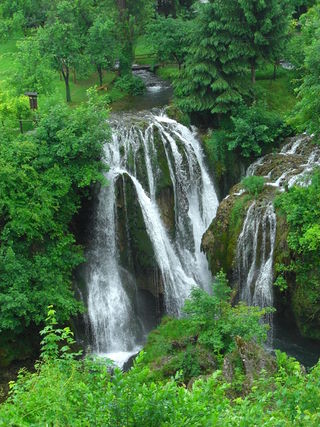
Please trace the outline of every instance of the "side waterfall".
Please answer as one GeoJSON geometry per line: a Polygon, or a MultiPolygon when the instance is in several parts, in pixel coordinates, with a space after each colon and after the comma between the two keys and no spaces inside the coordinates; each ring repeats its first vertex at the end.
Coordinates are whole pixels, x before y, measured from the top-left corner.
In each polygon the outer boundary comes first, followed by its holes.
{"type": "MultiPolygon", "coordinates": [[[[236,268],[236,279],[239,285],[239,297],[249,305],[255,305],[263,308],[272,306],[274,301],[273,294],[273,259],[277,229],[276,216],[272,201],[266,200],[258,202],[254,201],[249,207],[237,245],[236,268]]],[[[268,172],[264,176],[266,181],[265,186],[274,187],[281,192],[295,185],[308,185],[310,181],[310,174],[315,166],[320,166],[320,150],[318,146],[310,147],[311,136],[303,135],[296,138],[292,138],[290,142],[284,146],[278,155],[280,159],[283,155],[289,165],[285,171],[272,165],[276,164],[273,155],[268,155],[259,159],[248,168],[246,176],[262,175],[261,171],[268,172]]],[[[267,315],[266,322],[270,323],[271,329],[269,335],[269,344],[272,344],[272,315],[267,315]]],[[[242,191],[234,195],[242,195],[242,191]]]]}
{"type": "Polygon", "coordinates": [[[213,183],[207,171],[201,146],[194,132],[166,116],[148,113],[143,115],[124,115],[112,120],[113,137],[111,142],[105,145],[105,157],[109,170],[106,175],[109,185],[100,189],[94,222],[92,245],[87,255],[88,261],[87,266],[88,314],[92,336],[93,351],[121,358],[124,354],[133,353],[140,343],[145,332],[144,315],[139,304],[137,279],[133,269],[128,268],[135,254],[128,251],[125,262],[121,261],[118,223],[119,187],[123,195],[125,215],[126,241],[130,247],[130,228],[128,224],[128,218],[132,206],[125,200],[129,185],[133,190],[135,199],[142,218],[147,237],[151,242],[155,263],[155,276],[159,276],[158,285],[163,295],[165,312],[172,315],[179,315],[182,307],[193,286],[199,286],[208,290],[212,280],[205,255],[200,250],[201,238],[214,217],[218,206],[218,200],[213,183]],[[165,163],[173,199],[173,211],[174,232],[168,230],[159,201],[159,187],[161,179],[161,171],[158,165],[165,163]]]}
{"type": "MultiPolygon", "coordinates": [[[[273,306],[273,258],[276,235],[276,216],[272,202],[265,205],[260,206],[254,201],[249,208],[244,223],[243,228],[238,240],[237,251],[237,277],[240,288],[240,299],[250,305],[254,305],[263,308],[273,306]]],[[[270,324],[271,328],[269,335],[269,341],[272,341],[272,315],[268,314],[265,320],[270,324]]]]}

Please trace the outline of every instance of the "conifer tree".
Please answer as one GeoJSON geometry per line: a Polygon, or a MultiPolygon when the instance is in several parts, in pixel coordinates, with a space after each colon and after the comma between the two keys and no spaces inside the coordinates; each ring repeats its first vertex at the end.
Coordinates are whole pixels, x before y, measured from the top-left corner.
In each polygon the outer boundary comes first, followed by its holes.
{"type": "Polygon", "coordinates": [[[226,5],[223,0],[217,0],[214,2],[201,5],[196,20],[190,42],[189,54],[180,78],[175,87],[180,107],[187,112],[202,112],[216,114],[228,113],[242,101],[243,77],[246,65],[246,46],[243,42],[245,29],[241,27],[236,2],[232,1],[226,5]],[[229,14],[226,14],[227,9],[229,14]]]}
{"type": "Polygon", "coordinates": [[[263,59],[275,63],[280,59],[283,52],[288,31],[289,19],[292,13],[292,8],[290,1],[286,0],[238,0],[240,20],[242,26],[245,30],[246,51],[250,65],[252,83],[255,84],[256,74],[256,68],[258,61],[263,59]]]}

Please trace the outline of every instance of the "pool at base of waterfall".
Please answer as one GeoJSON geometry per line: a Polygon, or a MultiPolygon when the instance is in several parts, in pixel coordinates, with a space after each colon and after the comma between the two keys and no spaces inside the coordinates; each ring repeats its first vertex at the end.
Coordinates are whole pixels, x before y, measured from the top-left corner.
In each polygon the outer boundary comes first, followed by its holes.
{"type": "Polygon", "coordinates": [[[129,360],[131,358],[136,355],[141,351],[142,347],[140,346],[133,349],[133,350],[129,352],[119,351],[120,352],[100,353],[96,354],[96,356],[102,359],[107,359],[112,361],[114,365],[115,365],[121,369],[124,368],[124,367],[129,360]]]}

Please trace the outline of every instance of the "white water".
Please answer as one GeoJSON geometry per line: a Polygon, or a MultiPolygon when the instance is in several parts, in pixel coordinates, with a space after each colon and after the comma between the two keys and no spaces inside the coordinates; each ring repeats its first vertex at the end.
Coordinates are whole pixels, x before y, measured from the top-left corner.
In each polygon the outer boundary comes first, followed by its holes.
{"type": "Polygon", "coordinates": [[[152,244],[157,267],[161,275],[164,291],[165,312],[174,315],[179,315],[185,300],[194,286],[200,286],[208,290],[212,279],[205,256],[200,250],[201,238],[215,216],[218,205],[218,201],[214,186],[207,171],[201,146],[194,132],[163,115],[148,115],[124,116],[113,121],[113,140],[105,146],[106,161],[110,168],[106,176],[110,185],[101,189],[98,197],[91,249],[88,254],[87,277],[88,299],[88,311],[93,339],[93,351],[102,355],[110,355],[121,363],[124,356],[135,352],[142,339],[145,331],[143,313],[139,312],[137,297],[138,292],[135,277],[120,264],[117,234],[117,183],[119,179],[129,181],[134,188],[147,233],[152,244]],[[170,238],[162,218],[156,195],[159,178],[158,153],[159,146],[155,145],[155,136],[162,145],[166,157],[173,189],[175,210],[175,238],[170,238]],[[146,172],[142,173],[141,164],[146,172]]]}
{"type": "Polygon", "coordinates": [[[248,210],[244,223],[243,228],[238,240],[237,251],[237,272],[240,288],[240,298],[249,305],[255,305],[263,308],[273,306],[273,292],[272,288],[273,282],[273,258],[276,233],[276,217],[272,202],[262,205],[258,205],[257,202],[253,202],[248,210]]]}
{"type": "MultiPolygon", "coordinates": [[[[276,215],[271,201],[265,200],[259,203],[254,201],[249,208],[237,243],[236,274],[240,291],[240,299],[244,301],[249,305],[255,305],[263,308],[273,306],[273,259],[276,234],[276,215]]],[[[315,166],[320,166],[320,147],[310,145],[310,136],[304,135],[293,139],[283,147],[278,156],[287,157],[291,165],[283,173],[283,168],[276,168],[273,155],[268,155],[259,159],[248,168],[247,177],[259,173],[259,168],[264,166],[268,173],[265,177],[266,181],[265,185],[274,187],[281,191],[296,185],[307,185],[310,181],[310,174],[315,166]]],[[[271,327],[271,332],[269,336],[269,344],[272,340],[272,316],[268,315],[267,320],[271,327]]],[[[241,191],[232,195],[242,195],[241,191]]],[[[287,161],[284,157],[283,162],[287,161]]]]}

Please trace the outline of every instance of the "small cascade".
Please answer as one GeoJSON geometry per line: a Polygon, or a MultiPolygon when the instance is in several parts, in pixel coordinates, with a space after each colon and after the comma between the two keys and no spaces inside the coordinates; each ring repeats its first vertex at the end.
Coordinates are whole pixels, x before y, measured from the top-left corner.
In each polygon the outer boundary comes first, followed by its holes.
{"type": "Polygon", "coordinates": [[[265,177],[267,186],[275,187],[282,191],[286,188],[290,188],[297,183],[302,186],[310,183],[309,175],[316,166],[320,166],[320,146],[311,143],[312,137],[305,134],[293,138],[286,144],[282,148],[279,154],[269,154],[259,159],[248,167],[246,176],[261,175],[265,177]],[[275,161],[274,160],[277,155],[281,160],[274,168],[275,161]]]}
{"type": "MultiPolygon", "coordinates": [[[[249,305],[256,305],[262,308],[273,306],[273,259],[276,234],[276,216],[272,201],[268,200],[256,201],[249,207],[237,245],[236,270],[236,280],[239,285],[239,297],[249,305]]],[[[320,147],[312,143],[310,136],[304,134],[298,137],[293,138],[284,146],[278,154],[269,154],[260,158],[247,168],[247,176],[258,175],[265,177],[265,186],[273,187],[278,191],[284,191],[294,185],[307,185],[310,181],[310,174],[315,167],[320,165],[320,147]]],[[[266,320],[270,325],[269,344],[272,344],[272,315],[268,315],[266,320]]],[[[242,196],[243,190],[233,194],[233,196],[242,196]]]]}
{"type": "Polygon", "coordinates": [[[88,260],[87,267],[88,312],[92,334],[93,352],[116,355],[119,360],[126,354],[131,354],[143,340],[147,328],[143,305],[140,300],[141,286],[157,298],[155,312],[160,310],[158,296],[162,295],[165,313],[178,316],[185,301],[194,285],[209,289],[212,279],[205,256],[200,250],[201,239],[216,213],[218,201],[214,186],[206,168],[201,145],[193,131],[161,114],[144,113],[119,116],[111,120],[113,132],[112,142],[105,144],[105,157],[109,170],[106,175],[109,185],[100,189],[93,227],[92,245],[87,255],[88,260]],[[138,273],[142,268],[137,262],[136,234],[132,228],[140,227],[144,235],[143,246],[150,244],[142,261],[145,273],[152,269],[149,280],[146,273],[142,280],[138,273]],[[163,202],[167,198],[172,201],[172,205],[163,202]]]}
{"type": "MultiPolygon", "coordinates": [[[[273,258],[276,235],[276,216],[272,202],[263,205],[253,202],[249,208],[244,223],[243,228],[238,240],[237,251],[237,278],[239,282],[240,295],[240,299],[244,301],[249,305],[254,305],[263,308],[273,306],[273,258]]],[[[272,328],[272,322],[271,315],[268,315],[266,320],[272,328]]],[[[272,341],[272,329],[268,339],[272,341]]]]}

